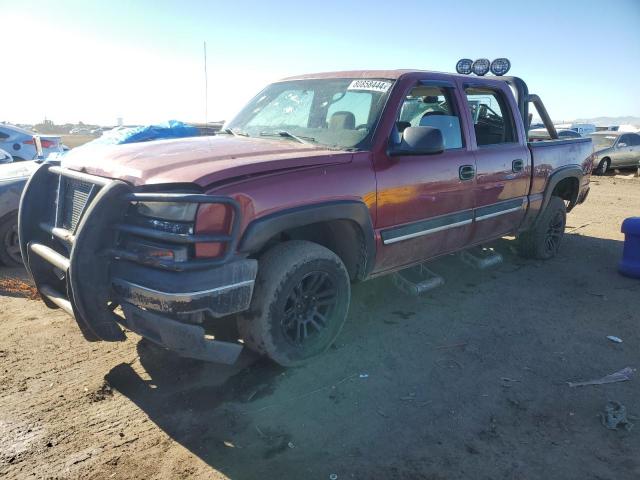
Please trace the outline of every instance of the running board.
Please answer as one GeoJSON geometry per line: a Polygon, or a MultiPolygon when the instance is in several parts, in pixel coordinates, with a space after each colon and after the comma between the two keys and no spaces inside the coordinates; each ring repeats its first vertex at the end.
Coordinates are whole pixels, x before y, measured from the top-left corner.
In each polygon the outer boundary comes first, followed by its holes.
{"type": "Polygon", "coordinates": [[[444,285],[445,282],[443,278],[430,270],[423,264],[419,264],[399,271],[392,274],[392,281],[397,288],[408,295],[417,296],[422,295],[440,286],[444,285]]]}
{"type": "Polygon", "coordinates": [[[501,264],[503,261],[503,256],[492,248],[484,247],[476,247],[460,252],[459,255],[460,259],[465,263],[474,268],[482,270],[501,264]]]}

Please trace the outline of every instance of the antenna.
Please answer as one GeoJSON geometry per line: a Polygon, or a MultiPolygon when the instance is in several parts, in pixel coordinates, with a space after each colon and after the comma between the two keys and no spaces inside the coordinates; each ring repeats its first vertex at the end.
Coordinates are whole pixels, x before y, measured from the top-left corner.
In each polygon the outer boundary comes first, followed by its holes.
{"type": "Polygon", "coordinates": [[[205,40],[204,42],[204,73],[205,79],[204,77],[205,83],[205,125],[209,124],[208,123],[208,86],[207,63],[207,45],[205,40]]]}

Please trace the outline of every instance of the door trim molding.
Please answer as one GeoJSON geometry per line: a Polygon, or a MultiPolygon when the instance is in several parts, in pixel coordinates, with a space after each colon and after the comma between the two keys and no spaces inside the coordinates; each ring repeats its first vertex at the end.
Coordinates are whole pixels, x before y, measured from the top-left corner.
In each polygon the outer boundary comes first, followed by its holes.
{"type": "Polygon", "coordinates": [[[412,223],[398,227],[393,227],[382,231],[381,234],[383,244],[387,245],[417,237],[431,234],[469,224],[473,222],[473,209],[462,211],[412,223]]]}
{"type": "Polygon", "coordinates": [[[527,197],[521,197],[474,209],[468,209],[437,217],[406,224],[401,226],[388,228],[381,231],[381,237],[384,245],[389,245],[402,241],[439,232],[471,224],[472,222],[485,220],[522,210],[527,203],[527,197]]]}
{"type": "Polygon", "coordinates": [[[525,197],[522,198],[518,198],[478,208],[474,212],[476,221],[480,221],[506,214],[516,212],[522,209],[525,204],[525,197]]]}

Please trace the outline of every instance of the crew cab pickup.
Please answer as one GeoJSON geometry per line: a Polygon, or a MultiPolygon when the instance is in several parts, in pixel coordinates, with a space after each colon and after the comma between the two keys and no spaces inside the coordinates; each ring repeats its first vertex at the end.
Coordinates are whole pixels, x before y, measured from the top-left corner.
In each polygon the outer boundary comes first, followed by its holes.
{"type": "Polygon", "coordinates": [[[517,77],[479,77],[406,70],[323,73],[289,78],[267,86],[216,135],[73,150],[58,165],[47,161],[31,176],[20,202],[19,227],[22,256],[46,305],[71,313],[87,341],[124,341],[123,327],[184,356],[232,364],[245,346],[285,366],[298,365],[326,350],[338,335],[348,313],[351,283],[376,277],[509,235],[516,235],[521,254],[544,259],[555,256],[565,229],[566,212],[586,200],[594,152],[589,138],[559,140],[540,99],[517,77]],[[528,143],[529,106],[533,102],[549,131],[550,140],[528,143]]]}

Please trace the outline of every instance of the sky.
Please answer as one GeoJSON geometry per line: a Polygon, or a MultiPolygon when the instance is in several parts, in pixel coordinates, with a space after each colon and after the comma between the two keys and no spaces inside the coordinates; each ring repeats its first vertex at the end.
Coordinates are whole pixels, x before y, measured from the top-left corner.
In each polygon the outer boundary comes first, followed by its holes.
{"type": "Polygon", "coordinates": [[[57,123],[74,122],[113,125],[120,116],[127,125],[176,119],[195,122],[208,121],[229,119],[266,84],[289,75],[335,70],[408,68],[452,72],[458,58],[507,57],[513,62],[510,74],[524,78],[531,92],[539,94],[555,122],[600,116],[640,116],[640,0],[514,1],[395,0],[391,2],[322,0],[315,2],[287,1],[150,1],[0,0],[3,60],[0,75],[0,121],[35,123],[47,118],[57,123]],[[205,110],[204,41],[208,51],[208,102],[205,110]]]}

